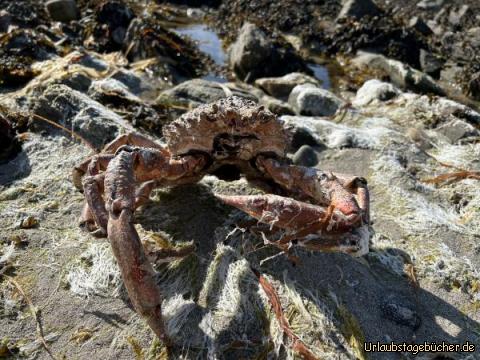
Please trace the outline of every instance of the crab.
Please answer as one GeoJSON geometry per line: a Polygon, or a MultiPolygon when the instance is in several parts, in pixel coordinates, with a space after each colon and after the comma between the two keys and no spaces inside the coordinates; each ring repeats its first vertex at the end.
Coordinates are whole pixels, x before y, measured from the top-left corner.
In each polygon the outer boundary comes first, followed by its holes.
{"type": "MultiPolygon", "coordinates": [[[[183,115],[164,128],[165,144],[159,144],[137,133],[121,135],[106,146],[102,152],[85,160],[74,169],[73,180],[76,186],[84,192],[85,201],[80,220],[80,226],[98,236],[108,238],[119,266],[125,286],[136,311],[141,314],[158,337],[169,344],[161,313],[162,296],[155,280],[155,273],[134,226],[134,210],[146,203],[152,190],[157,187],[172,186],[197,182],[208,174],[214,174],[224,167],[234,167],[251,182],[277,192],[273,194],[244,196],[215,194],[220,200],[245,212],[260,222],[280,231],[282,235],[273,244],[286,251],[295,244],[311,250],[340,251],[354,254],[365,250],[364,237],[359,229],[369,225],[369,195],[366,181],[362,177],[334,173],[313,168],[291,165],[286,155],[289,137],[280,120],[272,113],[251,101],[229,96],[214,103],[203,105],[183,115]]],[[[181,257],[186,250],[169,250],[168,257],[181,257]]]]}

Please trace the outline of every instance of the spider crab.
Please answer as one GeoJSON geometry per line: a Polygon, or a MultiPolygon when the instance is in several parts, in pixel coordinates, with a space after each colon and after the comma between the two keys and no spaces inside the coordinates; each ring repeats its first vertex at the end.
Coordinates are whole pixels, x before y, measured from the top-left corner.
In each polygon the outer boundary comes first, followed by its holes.
{"type": "MultiPolygon", "coordinates": [[[[84,191],[85,202],[80,221],[81,226],[98,236],[107,236],[119,265],[128,294],[137,312],[142,315],[159,338],[168,342],[161,315],[161,295],[155,280],[155,273],[146,255],[134,226],[134,213],[136,208],[148,201],[150,192],[156,187],[177,185],[198,182],[204,175],[212,173],[224,165],[235,166],[248,180],[257,181],[262,180],[275,186],[289,197],[275,195],[233,196],[215,195],[221,200],[242,210],[258,220],[282,231],[284,235],[274,244],[285,250],[295,244],[312,250],[339,251],[353,253],[366,250],[358,229],[369,224],[369,199],[366,181],[359,177],[326,172],[312,168],[290,165],[285,155],[288,143],[288,137],[280,121],[270,112],[252,102],[236,97],[229,97],[211,104],[203,105],[185,114],[165,127],[164,131],[165,145],[158,144],[147,138],[135,133],[120,136],[105,147],[101,153],[86,160],[74,169],[74,184],[84,191]]],[[[182,256],[173,252],[169,256],[182,256]]]]}

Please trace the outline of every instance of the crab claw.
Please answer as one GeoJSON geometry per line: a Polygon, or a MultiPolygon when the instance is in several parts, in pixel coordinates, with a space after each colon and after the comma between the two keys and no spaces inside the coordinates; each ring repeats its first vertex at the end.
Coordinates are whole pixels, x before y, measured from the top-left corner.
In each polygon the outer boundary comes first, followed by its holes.
{"type": "Polygon", "coordinates": [[[229,196],[227,195],[215,194],[216,197],[225,203],[240,209],[261,222],[281,228],[299,230],[310,224],[317,222],[325,218],[327,212],[324,208],[289,198],[273,195],[229,196]]]}

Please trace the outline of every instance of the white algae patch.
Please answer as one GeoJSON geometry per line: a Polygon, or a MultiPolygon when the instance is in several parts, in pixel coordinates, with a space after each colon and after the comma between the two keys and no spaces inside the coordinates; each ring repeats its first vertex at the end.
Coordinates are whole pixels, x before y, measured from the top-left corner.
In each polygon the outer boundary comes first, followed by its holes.
{"type": "Polygon", "coordinates": [[[81,255],[79,263],[73,266],[69,271],[65,279],[69,283],[71,291],[76,294],[83,296],[98,295],[107,295],[118,294],[121,283],[120,273],[108,243],[102,243],[98,244],[91,244],[87,250],[81,255]]]}

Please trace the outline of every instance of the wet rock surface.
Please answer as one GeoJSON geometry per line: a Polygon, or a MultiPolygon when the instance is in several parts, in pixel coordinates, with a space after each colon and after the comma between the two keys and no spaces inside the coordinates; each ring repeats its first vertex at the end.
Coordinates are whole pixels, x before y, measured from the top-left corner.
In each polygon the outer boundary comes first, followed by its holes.
{"type": "Polygon", "coordinates": [[[252,82],[260,77],[279,76],[300,70],[310,72],[300,57],[296,54],[294,49],[287,42],[283,45],[277,41],[275,41],[263,30],[251,23],[245,23],[240,30],[238,37],[229,49],[229,64],[241,81],[252,82]]]}
{"type": "MultiPolygon", "coordinates": [[[[251,267],[262,273],[275,289],[290,327],[317,359],[415,359],[427,354],[365,353],[363,342],[400,343],[447,342],[480,344],[480,289],[479,206],[480,136],[479,89],[479,4],[476,0],[448,1],[324,0],[263,0],[138,2],[128,1],[51,1],[78,12],[55,14],[43,2],[0,1],[0,288],[0,357],[50,359],[38,338],[36,323],[26,299],[3,273],[15,281],[39,311],[46,343],[56,358],[291,359],[299,356],[278,321],[251,267]],[[166,327],[177,346],[167,350],[132,307],[108,242],[85,233],[77,226],[84,198],[71,179],[72,169],[116,136],[135,131],[164,145],[163,127],[186,111],[232,94],[252,100],[277,114],[288,135],[287,161],[335,173],[352,174],[366,178],[371,194],[371,226],[369,253],[357,259],[342,253],[309,252],[292,243],[291,254],[298,263],[267,244],[272,234],[266,229],[247,226],[253,218],[220,203],[214,194],[257,194],[269,190],[248,182],[235,167],[226,167],[192,185],[155,189],[149,201],[135,212],[135,226],[146,249],[176,249],[196,244],[193,255],[165,263],[152,256],[163,298],[162,310],[166,327]],[[201,29],[203,37],[191,37],[192,29],[201,29]],[[217,41],[213,49],[203,39],[217,41]],[[226,60],[229,46],[234,56],[226,60]]],[[[479,359],[479,349],[474,353],[431,355],[479,359]]]]}

